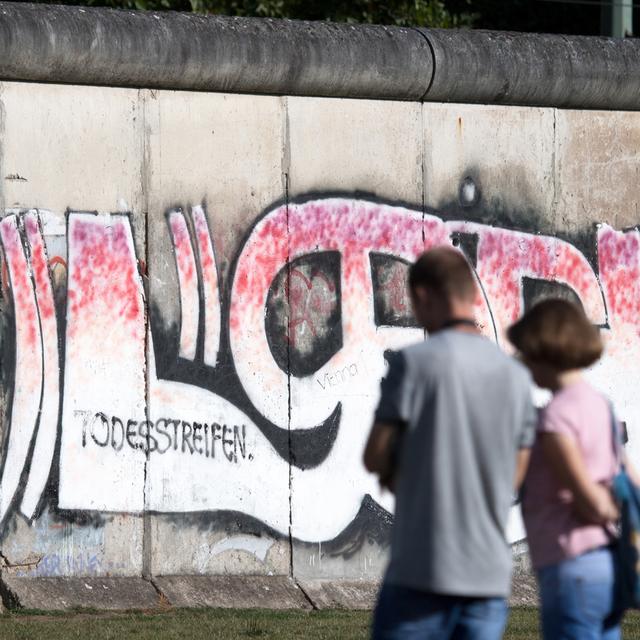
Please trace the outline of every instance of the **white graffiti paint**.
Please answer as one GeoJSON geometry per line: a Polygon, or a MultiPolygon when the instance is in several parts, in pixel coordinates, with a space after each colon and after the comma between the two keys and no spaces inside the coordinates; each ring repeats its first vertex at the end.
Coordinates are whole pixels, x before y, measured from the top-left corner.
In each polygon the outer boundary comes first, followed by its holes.
{"type": "Polygon", "coordinates": [[[221,328],[221,318],[218,276],[213,245],[205,212],[201,205],[191,208],[191,213],[195,234],[202,280],[204,311],[204,363],[209,366],[215,367],[217,362],[221,328]]]}
{"type": "Polygon", "coordinates": [[[179,353],[181,357],[191,360],[195,359],[197,344],[199,317],[199,304],[198,283],[195,257],[190,234],[185,216],[180,210],[174,210],[169,213],[168,219],[174,247],[180,289],[181,305],[180,349],[179,353]]]}
{"type": "MultiPolygon", "coordinates": [[[[422,339],[422,331],[416,329],[376,327],[374,321],[373,295],[369,256],[372,251],[381,251],[410,261],[424,249],[423,230],[431,231],[420,212],[357,201],[329,200],[279,208],[258,223],[240,255],[231,298],[231,347],[240,379],[251,400],[269,420],[294,429],[309,427],[327,419],[339,402],[342,406],[340,427],[332,450],[319,468],[311,469],[292,468],[292,531],[296,537],[306,540],[324,540],[334,538],[355,517],[364,494],[369,493],[389,510],[393,504],[391,495],[381,493],[376,481],[361,465],[360,458],[377,399],[378,383],[384,372],[383,352],[422,339]],[[269,286],[284,263],[309,254],[324,251],[341,251],[341,275],[343,348],[312,376],[292,378],[279,368],[271,356],[263,316],[269,286]],[[356,362],[360,374],[340,391],[328,385],[323,389],[314,381],[356,362]]],[[[445,241],[444,233],[426,237],[433,243],[445,241]]]]}
{"type": "Polygon", "coordinates": [[[274,541],[264,537],[248,536],[233,536],[224,538],[211,547],[209,553],[213,557],[229,551],[242,551],[252,555],[261,562],[265,562],[267,554],[274,541]]]}
{"type": "MultiPolygon", "coordinates": [[[[160,380],[156,377],[152,344],[149,346],[149,416],[155,426],[162,419],[179,418],[191,425],[222,426],[212,435],[201,430],[202,440],[193,444],[195,450],[184,446],[184,430],[177,445],[151,458],[148,469],[148,493],[146,509],[165,512],[228,510],[252,514],[269,526],[283,533],[288,532],[289,520],[288,494],[289,490],[288,463],[280,457],[255,424],[240,410],[224,399],[204,389],[179,382],[160,380]],[[233,443],[233,427],[244,427],[244,455],[238,451],[236,443],[225,445],[225,441],[233,443]]],[[[131,449],[127,455],[137,455],[131,449]]],[[[99,451],[94,449],[92,453],[99,456],[99,451]]]]}
{"type": "MultiPolygon", "coordinates": [[[[249,514],[274,531],[312,542],[334,539],[354,520],[366,494],[391,511],[391,496],[381,494],[373,477],[366,473],[359,460],[377,400],[379,381],[384,372],[384,351],[424,338],[421,330],[407,326],[377,326],[372,255],[409,262],[428,247],[451,243],[454,235],[475,238],[474,265],[482,293],[476,308],[485,335],[502,343],[504,330],[525,308],[524,280],[533,279],[566,285],[579,297],[593,322],[607,327],[608,355],[589,375],[611,394],[631,428],[640,421],[634,386],[640,354],[640,232],[617,232],[603,224],[598,231],[596,270],[578,249],[564,240],[472,223],[449,221],[406,208],[336,197],[276,208],[257,222],[239,254],[229,294],[228,325],[231,360],[237,377],[230,384],[241,385],[249,400],[239,405],[203,386],[161,377],[155,363],[154,336],[148,327],[143,284],[138,270],[129,216],[69,213],[67,238],[68,266],[63,401],[61,410],[59,508],[70,510],[173,513],[227,511],[249,514]],[[323,287],[328,301],[339,305],[341,345],[310,374],[290,375],[275,358],[265,314],[271,287],[288,263],[334,251],[340,255],[339,288],[323,287]],[[340,422],[323,455],[312,464],[299,464],[293,453],[275,445],[273,438],[314,437],[340,406],[340,422]]],[[[53,460],[59,402],[58,329],[45,247],[37,212],[7,216],[0,224],[0,232],[14,305],[16,365],[7,450],[0,487],[0,518],[10,512],[24,468],[29,468],[20,510],[31,518],[45,486],[53,460]]],[[[178,356],[211,369],[219,365],[223,312],[213,242],[203,207],[193,207],[190,226],[181,211],[170,211],[169,222],[180,288],[181,317],[178,356]]],[[[318,302],[313,282],[329,282],[326,275],[309,275],[295,283],[304,309],[318,302]]],[[[518,511],[513,509],[509,527],[512,540],[523,536],[518,511]]],[[[304,338],[311,341],[315,333],[305,315],[304,338]]],[[[289,322],[289,349],[295,349],[293,329],[289,322]]],[[[640,452],[632,437],[630,452],[636,458],[640,452]]],[[[314,351],[305,343],[302,353],[314,351]]]]}
{"type": "Polygon", "coordinates": [[[8,271],[14,306],[15,350],[16,369],[11,408],[7,452],[2,469],[2,479],[0,483],[0,520],[4,519],[15,496],[37,426],[42,396],[43,374],[43,356],[38,313],[31,270],[26,256],[20,231],[21,217],[13,215],[5,218],[0,223],[0,234],[8,271]]]}
{"type": "MultiPolygon", "coordinates": [[[[125,215],[100,215],[81,213],[70,213],[68,223],[68,255],[67,318],[65,343],[64,394],[60,456],[59,504],[62,509],[79,509],[105,511],[142,511],[144,507],[144,472],[145,458],[123,448],[119,451],[112,446],[102,448],[100,456],[88,455],[83,443],[91,437],[91,430],[100,428],[104,423],[94,419],[97,412],[110,416],[145,417],[145,311],[142,282],[138,271],[129,217],[125,215]]],[[[101,439],[106,430],[102,426],[101,439]]]]}
{"type": "Polygon", "coordinates": [[[56,313],[47,254],[37,212],[31,211],[24,218],[25,233],[29,249],[30,261],[35,288],[42,348],[43,364],[43,381],[42,396],[35,444],[30,464],[31,468],[22,497],[21,512],[30,519],[34,516],[50,473],[57,436],[60,392],[59,385],[60,372],[56,313]]]}

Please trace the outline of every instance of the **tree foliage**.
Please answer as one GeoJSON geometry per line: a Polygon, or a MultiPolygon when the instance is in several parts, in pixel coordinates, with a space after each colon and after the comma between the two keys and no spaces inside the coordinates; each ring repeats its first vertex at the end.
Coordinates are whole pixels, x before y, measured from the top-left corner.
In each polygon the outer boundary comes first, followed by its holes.
{"type": "Polygon", "coordinates": [[[145,10],[167,10],[188,11],[235,16],[249,16],[311,20],[328,20],[342,22],[355,22],[403,26],[456,27],[473,26],[474,20],[477,16],[470,10],[471,0],[463,0],[456,11],[448,10],[443,0],[83,0],[63,0],[63,4],[81,4],[92,6],[145,10]]]}
{"type": "Polygon", "coordinates": [[[34,0],[38,2],[90,5],[129,9],[190,11],[235,16],[248,16],[371,23],[403,26],[448,27],[469,27],[506,30],[566,33],[599,34],[601,9],[597,3],[581,5],[548,0],[34,0]]]}

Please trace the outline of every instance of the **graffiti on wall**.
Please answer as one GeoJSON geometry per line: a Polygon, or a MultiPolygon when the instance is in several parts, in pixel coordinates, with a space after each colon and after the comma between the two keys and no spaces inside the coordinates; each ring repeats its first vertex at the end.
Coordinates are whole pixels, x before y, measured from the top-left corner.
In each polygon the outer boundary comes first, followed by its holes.
{"type": "Polygon", "coordinates": [[[49,252],[39,210],[9,212],[0,223],[4,285],[13,351],[0,487],[0,521],[17,511],[30,520],[39,514],[55,468],[55,508],[65,512],[184,513],[231,512],[248,515],[272,531],[304,542],[337,539],[362,514],[363,504],[380,517],[392,510],[391,497],[382,493],[360,462],[385,365],[384,352],[424,338],[412,320],[405,285],[407,264],[429,247],[450,243],[466,254],[478,279],[477,319],[487,337],[504,346],[504,329],[540,296],[559,291],[578,299],[608,339],[607,357],[592,373],[612,394],[631,427],[640,420],[639,408],[632,403],[640,353],[640,231],[597,227],[592,255],[587,256],[568,240],[442,217],[406,207],[337,196],[277,206],[258,219],[238,253],[227,285],[221,288],[208,212],[201,206],[167,212],[167,231],[173,247],[179,295],[180,323],[175,332],[167,332],[146,289],[128,214],[67,213],[66,253],[49,252]],[[56,284],[51,273],[52,263],[66,266],[66,280],[56,284]]]}

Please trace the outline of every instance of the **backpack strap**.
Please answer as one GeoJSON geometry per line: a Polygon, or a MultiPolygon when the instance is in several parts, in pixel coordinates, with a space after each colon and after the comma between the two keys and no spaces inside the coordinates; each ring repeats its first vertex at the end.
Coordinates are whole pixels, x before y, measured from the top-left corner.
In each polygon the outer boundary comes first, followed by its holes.
{"type": "Polygon", "coordinates": [[[612,434],[612,440],[614,455],[619,468],[624,471],[625,468],[623,456],[623,448],[622,437],[619,426],[619,422],[615,414],[613,404],[610,400],[608,401],[609,407],[610,419],[612,434]]]}

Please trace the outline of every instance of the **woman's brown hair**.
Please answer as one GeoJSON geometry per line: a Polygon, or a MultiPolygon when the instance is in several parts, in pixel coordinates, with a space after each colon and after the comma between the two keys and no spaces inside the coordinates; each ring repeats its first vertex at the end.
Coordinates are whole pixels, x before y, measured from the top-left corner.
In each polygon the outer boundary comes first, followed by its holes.
{"type": "Polygon", "coordinates": [[[510,341],[526,360],[548,364],[562,371],[587,367],[596,362],[603,353],[603,344],[597,328],[589,322],[582,308],[564,299],[547,299],[535,305],[519,320],[508,329],[507,336],[510,341]]]}

